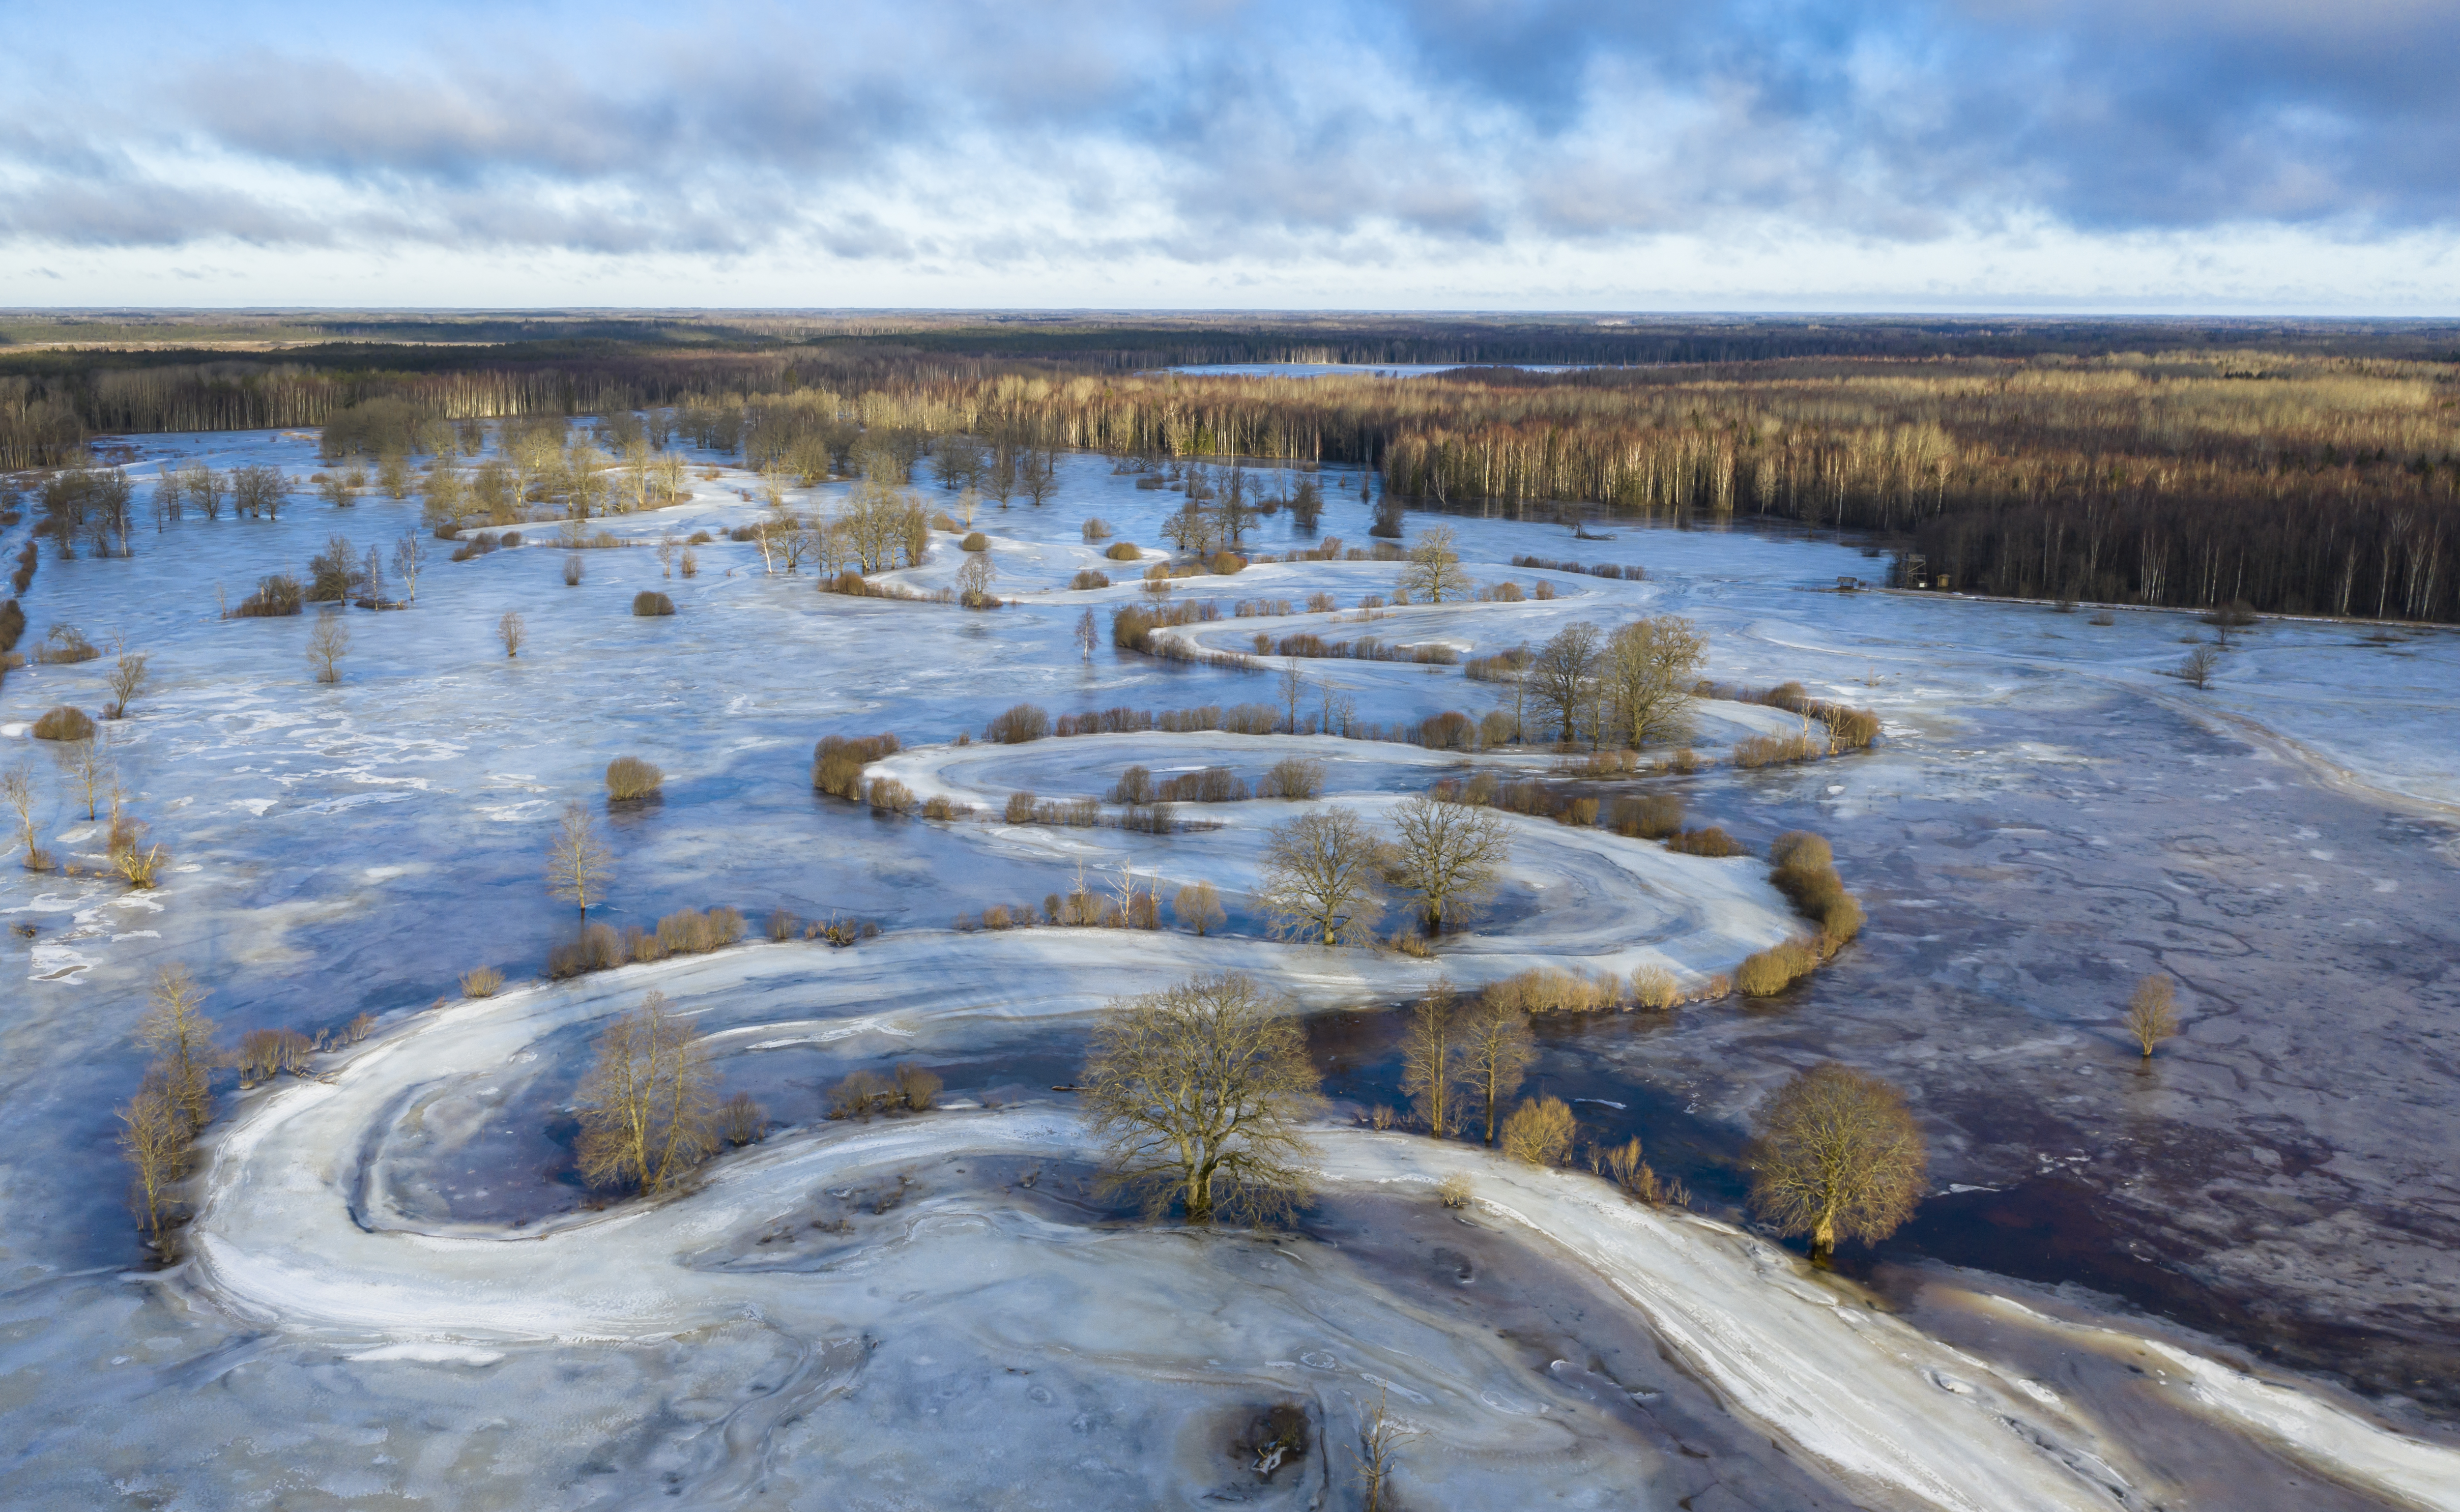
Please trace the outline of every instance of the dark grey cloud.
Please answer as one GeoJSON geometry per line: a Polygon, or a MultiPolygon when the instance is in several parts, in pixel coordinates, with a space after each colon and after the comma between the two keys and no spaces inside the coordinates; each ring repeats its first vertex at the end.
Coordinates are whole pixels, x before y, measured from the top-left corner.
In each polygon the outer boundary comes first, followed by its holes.
{"type": "MultiPolygon", "coordinates": [[[[180,60],[116,98],[35,102],[46,128],[0,127],[0,230],[16,240],[150,247],[223,237],[259,245],[379,244],[729,256],[786,245],[871,260],[946,255],[948,247],[1077,249],[1117,244],[1198,262],[1272,247],[1363,257],[1412,237],[1437,246],[1616,238],[1779,222],[1879,240],[1917,241],[1977,225],[2050,223],[2100,233],[2256,224],[2327,224],[2355,235],[2460,220],[2460,96],[2447,77],[2460,46],[2460,6],[2366,0],[2333,7],[2230,0],[1716,0],[1613,5],[1555,0],[1196,0],[986,7],[923,0],[800,11],[759,5],[649,10],[612,1],[570,16],[505,14],[428,36],[378,29],[358,45],[295,40],[279,28],[180,60]]],[[[40,96],[41,59],[29,55],[15,77],[40,96]]]]}

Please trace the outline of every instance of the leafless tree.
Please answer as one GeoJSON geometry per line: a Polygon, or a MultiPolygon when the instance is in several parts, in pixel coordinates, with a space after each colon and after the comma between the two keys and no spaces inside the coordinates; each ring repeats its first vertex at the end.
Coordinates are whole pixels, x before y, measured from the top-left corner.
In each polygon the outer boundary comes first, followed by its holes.
{"type": "Polygon", "coordinates": [[[662,577],[671,577],[674,558],[680,543],[679,540],[671,530],[662,533],[656,548],[656,553],[662,568],[662,577]]]}
{"type": "Polygon", "coordinates": [[[1688,735],[1688,715],[1708,645],[1687,618],[1661,614],[1637,621],[1621,628],[1606,645],[1600,675],[1620,738],[1637,749],[1688,735]]]}
{"type": "Polygon", "coordinates": [[[1462,1019],[1464,1078],[1472,1095],[1482,1104],[1485,1143],[1495,1144],[1503,1103],[1521,1084],[1537,1052],[1524,1012],[1489,992],[1462,1019]]]}
{"type": "Polygon", "coordinates": [[[1285,709],[1288,732],[1296,735],[1299,705],[1306,691],[1307,684],[1297,658],[1284,658],[1277,682],[1277,687],[1285,709]]]}
{"type": "Polygon", "coordinates": [[[1410,1096],[1420,1117],[1427,1120],[1433,1138],[1444,1138],[1458,1123],[1457,1103],[1465,1075],[1464,1012],[1449,979],[1440,979],[1419,999],[1402,1039],[1403,1064],[1402,1090],[1410,1096]]]}
{"type": "Polygon", "coordinates": [[[98,817],[101,795],[111,784],[112,766],[105,742],[98,732],[76,740],[58,743],[54,748],[64,780],[82,799],[90,822],[98,817]]]}
{"type": "Polygon", "coordinates": [[[2217,669],[2220,657],[2217,650],[2210,645],[2197,645],[2188,655],[2177,670],[2175,675],[2198,690],[2206,690],[2217,669]]]}
{"type": "Polygon", "coordinates": [[[1271,917],[1270,928],[1277,938],[1312,939],[1325,947],[1370,938],[1372,926],[1383,909],[1377,879],[1384,849],[1357,816],[1345,809],[1327,807],[1307,812],[1269,831],[1259,879],[1258,902],[1271,917]]]}
{"type": "Polygon", "coordinates": [[[685,1177],[713,1151],[717,1141],[710,1118],[710,1092],[715,1080],[707,1053],[689,1022],[669,1012],[663,993],[652,990],[638,1011],[611,1025],[600,1044],[598,1057],[581,1086],[576,1099],[581,1128],[576,1153],[583,1178],[593,1185],[659,1194],[685,1177]]]}
{"type": "Polygon", "coordinates": [[[117,1115],[124,1126],[117,1142],[133,1172],[133,1203],[139,1211],[150,1238],[159,1246],[162,1239],[164,1207],[168,1188],[186,1174],[192,1142],[186,1121],[174,1095],[151,1077],[117,1115]]]}
{"type": "Polygon", "coordinates": [[[2149,1062],[2160,1041],[2173,1036],[2178,1032],[2179,1024],[2174,1006],[2174,992],[2170,977],[2155,972],[2141,979],[2132,992],[2123,1022],[2129,1033],[2140,1046],[2143,1058],[2149,1062]]]}
{"type": "Polygon", "coordinates": [[[526,638],[525,621],[520,612],[506,609],[498,619],[498,634],[505,649],[507,659],[516,658],[526,638]]]}
{"type": "Polygon", "coordinates": [[[1463,916],[1493,892],[1510,857],[1508,824],[1493,808],[1443,801],[1422,795],[1404,801],[1396,810],[1391,881],[1421,897],[1426,932],[1432,934],[1463,916]]]}
{"type": "Polygon", "coordinates": [[[32,772],[21,764],[0,774],[0,802],[5,802],[13,815],[19,840],[25,850],[24,866],[30,870],[41,870],[44,859],[37,843],[37,827],[34,817],[35,786],[32,772]]]}
{"type": "Polygon", "coordinates": [[[328,611],[319,614],[310,630],[305,651],[319,683],[335,683],[339,681],[338,665],[349,649],[350,636],[348,625],[340,613],[328,611]]]}
{"type": "Polygon", "coordinates": [[[1105,1185],[1137,1195],[1150,1216],[1181,1203],[1190,1223],[1283,1219],[1307,1198],[1314,1150],[1299,1130],[1319,1106],[1318,1079],[1294,1019],[1244,976],[1197,977],[1155,994],[1112,1002],[1092,1037],[1089,1060],[1080,1077],[1088,1125],[1106,1146],[1105,1185]]]}
{"type": "Polygon", "coordinates": [[[188,500],[196,504],[208,522],[218,522],[229,488],[224,478],[201,464],[191,464],[181,470],[183,487],[188,500]]]}
{"type": "Polygon", "coordinates": [[[1468,597],[1474,589],[1473,580],[1460,562],[1453,528],[1437,524],[1423,530],[1410,550],[1409,562],[1400,574],[1399,586],[1413,601],[1440,605],[1448,599],[1455,601],[1468,597]]]}
{"type": "Polygon", "coordinates": [[[409,602],[415,603],[417,579],[429,555],[420,535],[415,531],[406,533],[397,540],[392,549],[392,558],[394,573],[404,583],[405,594],[409,602]]]}
{"type": "Polygon", "coordinates": [[[1082,612],[1075,626],[1074,640],[1084,662],[1090,665],[1099,645],[1100,637],[1098,623],[1092,609],[1089,607],[1082,612]]]}
{"type": "Polygon", "coordinates": [[[961,602],[970,607],[984,605],[991,599],[991,586],[997,575],[987,551],[968,553],[958,572],[956,582],[961,602]]]}
{"type": "Polygon", "coordinates": [[[159,969],[150,992],[148,1009],[136,1027],[135,1041],[157,1056],[160,1085],[171,1096],[191,1136],[212,1118],[211,1069],[219,1057],[214,1042],[215,1025],[201,1011],[205,992],[183,965],[170,964],[159,969]]]}
{"type": "Polygon", "coordinates": [[[1813,1259],[1825,1260],[1839,1238],[1883,1239],[1910,1217],[1923,1193],[1926,1145],[1901,1095],[1885,1080],[1827,1061],[1797,1075],[1775,1094],[1760,1117],[1750,1155],[1752,1208],[1782,1234],[1809,1233],[1813,1259]]]}
{"type": "Polygon", "coordinates": [[[143,691],[147,681],[148,653],[125,650],[124,644],[119,646],[117,660],[108,684],[114,697],[108,711],[108,718],[118,719],[125,717],[129,703],[143,691]]]}
{"type": "Polygon", "coordinates": [[[552,896],[575,903],[583,915],[603,891],[602,884],[611,873],[611,853],[598,838],[593,819],[586,806],[577,800],[567,803],[550,846],[548,876],[552,896]]]}
{"type": "Polygon", "coordinates": [[[1364,1512],[1389,1512],[1389,1495],[1390,1479],[1399,1462],[1398,1446],[1422,1436],[1422,1432],[1389,1416],[1387,1397],[1389,1388],[1379,1384],[1378,1398],[1373,1411],[1362,1423],[1359,1447],[1354,1451],[1360,1463],[1364,1512]]]}
{"type": "Polygon", "coordinates": [[[1535,701],[1557,715],[1560,742],[1567,744],[1574,739],[1580,713],[1593,695],[1593,689],[1600,668],[1601,635],[1596,626],[1582,621],[1563,628],[1537,650],[1523,675],[1535,701]]]}
{"type": "Polygon", "coordinates": [[[1174,899],[1174,914],[1180,924],[1202,937],[1225,922],[1226,916],[1215,885],[1208,881],[1200,881],[1179,887],[1174,899]]]}

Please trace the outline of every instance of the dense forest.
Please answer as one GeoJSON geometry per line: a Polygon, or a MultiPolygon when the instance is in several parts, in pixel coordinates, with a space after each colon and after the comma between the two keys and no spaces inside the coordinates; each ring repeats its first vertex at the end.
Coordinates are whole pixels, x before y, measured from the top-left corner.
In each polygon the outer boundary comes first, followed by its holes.
{"type": "Polygon", "coordinates": [[[2030,596],[2439,621],[2460,620],[2460,330],[2419,323],[1678,320],[1219,318],[874,317],[267,317],[197,326],[6,326],[0,351],[0,469],[74,466],[91,437],[151,431],[319,426],[377,412],[443,420],[659,410],[695,441],[811,477],[845,463],[856,437],[876,431],[907,464],[940,438],[966,435],[1000,450],[1067,447],[1158,458],[1251,458],[1372,466],[1389,499],[1445,507],[1584,508],[1682,524],[1762,518],[1876,532],[1962,589],[2030,596]],[[1574,373],[1486,366],[1418,379],[1191,375],[1154,371],[1177,364],[1262,360],[1591,364],[1574,373]]]}

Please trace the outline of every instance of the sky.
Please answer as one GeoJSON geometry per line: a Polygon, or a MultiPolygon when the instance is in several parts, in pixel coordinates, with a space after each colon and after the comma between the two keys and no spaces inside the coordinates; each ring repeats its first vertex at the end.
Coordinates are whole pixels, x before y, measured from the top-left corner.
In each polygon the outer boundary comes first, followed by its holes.
{"type": "Polygon", "coordinates": [[[1373,0],[710,3],[92,4],[0,2],[0,306],[922,308],[2069,311],[2460,314],[2460,0],[1673,0],[1646,4],[1373,0]]]}

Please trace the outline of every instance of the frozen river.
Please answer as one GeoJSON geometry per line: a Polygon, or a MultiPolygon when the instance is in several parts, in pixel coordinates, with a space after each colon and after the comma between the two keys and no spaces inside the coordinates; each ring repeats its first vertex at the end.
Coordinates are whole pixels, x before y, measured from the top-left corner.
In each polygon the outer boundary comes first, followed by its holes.
{"type": "MultiPolygon", "coordinates": [[[[144,528],[129,560],[42,560],[25,648],[59,623],[150,652],[155,685],[111,731],[130,808],[174,854],[162,887],[135,895],[94,876],[0,874],[11,983],[0,1002],[0,1501],[20,1505],[1159,1505],[1231,1494],[1270,1504],[1350,1504],[1344,1437],[1378,1392],[1428,1432],[1403,1455],[1410,1505],[1883,1506],[2453,1506],[2460,1099],[2448,1038],[2460,999],[2460,635],[2271,622],[2237,638],[2209,692],[2168,678],[2197,621],[1828,590],[1877,566],[1854,545],[1790,534],[1622,528],[1602,542],[1511,518],[1451,517],[1480,582],[1553,583],[1554,600],[1404,608],[1338,632],[1495,651],[1569,624],[1675,610],[1700,624],[1720,682],[1805,685],[1883,715],[1880,749],[1811,766],[1685,778],[1690,812],[1758,847],[1791,827],[1827,834],[1871,925],[1835,965],[1774,1002],[1548,1024],[1537,1071],[1601,1138],[1639,1134],[1702,1194],[1699,1220],[1631,1209],[1586,1175],[1504,1170],[1473,1149],[1347,1129],[1325,1137],[1326,1203],[1293,1237],[1203,1239],[1123,1224],[1089,1198],[1062,1083],[1100,1002],[1200,969],[1248,969],[1319,1014],[1342,1115],[1390,1094],[1386,1009],[1442,970],[1472,984],[1540,963],[1706,978],[1790,927],[1761,868],[1522,820],[1504,895],[1434,962],[1273,945],[1241,900],[1276,802],[1223,805],[1213,827],[1166,837],[995,823],[1006,791],[1096,797],[1121,771],[1323,758],[1330,792],[1369,816],[1469,758],[1335,738],[1148,735],[950,747],[1014,701],[1071,710],[1271,702],[1270,677],[1072,646],[1077,615],[1135,600],[1133,586],[1071,593],[1088,515],[1149,547],[1176,496],[1074,457],[1051,503],[983,514],[1006,610],[824,596],[723,534],[762,512],[727,469],[681,506],[606,522],[633,540],[709,529],[696,578],[667,577],[649,549],[585,551],[580,586],[537,545],[428,567],[411,611],[356,613],[339,685],[308,680],[303,619],[222,621],[215,607],[345,534],[361,552],[415,528],[414,502],[144,528]],[[1898,1238],[1823,1275],[1728,1224],[1740,1132],[1770,1086],[1824,1056],[1879,1071],[1907,1090],[1932,1140],[1934,1197],[1898,1238]],[[127,1038],[154,969],[192,966],[223,1030],[385,1022],[331,1078],[225,1097],[184,1267],[140,1269],[110,1118],[141,1067],[127,1038]],[[657,985],[712,1032],[726,1076],[794,1126],[667,1207],[595,1213],[570,1177],[568,1098],[595,1025],[657,985]],[[882,936],[847,951],[799,940],[527,987],[570,919],[542,884],[548,829],[622,753],[666,769],[664,802],[608,817],[616,925],[706,905],[876,921],[882,936]],[[1083,867],[1222,887],[1227,933],[956,932],[954,918],[1067,889],[1083,867]],[[963,823],[877,820],[810,791],[812,739],[880,729],[910,748],[880,770],[990,812],[963,823]],[[863,1129],[818,1121],[821,1087],[901,1058],[941,1071],[954,1112],[863,1129]],[[1244,1480],[1226,1450],[1254,1416],[1286,1402],[1317,1427],[1304,1472],[1244,1480]],[[2143,1069],[2115,1024],[2129,986],[2156,966],[2179,979],[2186,1033],[2143,1069]],[[1423,1195],[1448,1168],[1471,1170],[1487,1203],[1463,1225],[1423,1195]],[[1517,553],[1646,566],[1645,583],[1509,567],[1517,553]],[[502,967],[516,990],[461,1004],[458,972],[502,967]],[[494,639],[505,608],[530,626],[518,661],[494,639]],[[630,616],[641,587],[672,594],[673,618],[630,616]]],[[[26,730],[53,703],[97,709],[108,660],[11,672],[0,701],[0,757],[39,774],[48,845],[90,874],[103,844],[26,730]]],[[[1390,593],[1391,564],[1308,561],[1179,584],[1226,612],[1193,638],[1226,650],[1325,618],[1229,619],[1231,600],[1390,593]]],[[[1304,667],[1375,721],[1495,706],[1458,668],[1323,660],[1304,667]]],[[[307,437],[144,437],[138,473],[168,460],[314,462],[307,437]]],[[[1366,542],[1355,479],[1329,474],[1324,532],[1366,542]]],[[[1709,755],[1769,712],[1722,704],[1705,719],[1709,755]]],[[[943,534],[914,586],[949,583],[962,554],[943,534]]],[[[1312,544],[1276,514],[1256,545],[1312,544]]]]}

